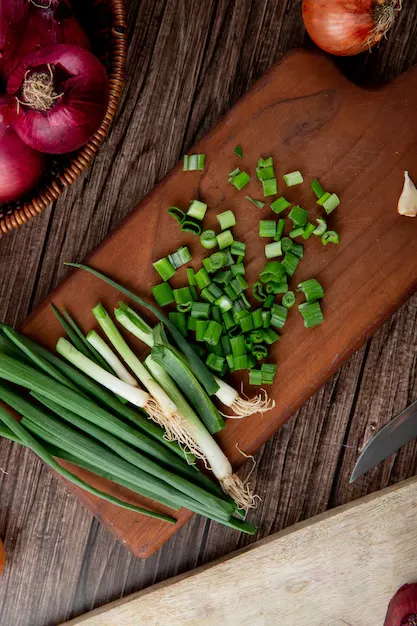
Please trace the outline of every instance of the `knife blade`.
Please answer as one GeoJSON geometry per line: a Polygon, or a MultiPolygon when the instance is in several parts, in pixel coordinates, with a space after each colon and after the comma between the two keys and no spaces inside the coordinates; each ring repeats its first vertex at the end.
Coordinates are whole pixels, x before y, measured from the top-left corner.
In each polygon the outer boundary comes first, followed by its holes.
{"type": "Polygon", "coordinates": [[[417,400],[409,406],[378,431],[367,443],[358,458],[350,479],[350,484],[356,480],[372,468],[390,456],[409,441],[417,438],[417,400]]]}

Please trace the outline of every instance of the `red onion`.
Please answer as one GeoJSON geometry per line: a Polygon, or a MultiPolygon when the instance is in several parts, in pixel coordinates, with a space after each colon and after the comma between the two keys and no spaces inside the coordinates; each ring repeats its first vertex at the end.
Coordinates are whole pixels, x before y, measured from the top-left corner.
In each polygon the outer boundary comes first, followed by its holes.
{"type": "Polygon", "coordinates": [[[302,8],[304,24],[311,39],[321,48],[331,54],[342,56],[354,55],[369,49],[385,35],[394,23],[396,17],[402,6],[402,0],[303,0],[302,8]]]}
{"type": "Polygon", "coordinates": [[[31,190],[37,183],[43,171],[44,165],[44,156],[27,145],[19,138],[7,120],[4,114],[4,108],[0,101],[0,204],[14,201],[19,199],[31,190]]]}
{"type": "Polygon", "coordinates": [[[74,151],[86,143],[98,129],[104,117],[108,102],[108,79],[105,69],[98,59],[89,51],[73,45],[61,44],[45,48],[24,58],[10,76],[7,88],[9,94],[14,97],[12,116],[13,127],[21,139],[35,150],[52,154],[60,154],[74,151]]]}
{"type": "Polygon", "coordinates": [[[383,626],[417,626],[417,583],[412,584],[407,584],[400,588],[391,601],[389,605],[387,615],[383,626]]]}
{"type": "Polygon", "coordinates": [[[24,18],[27,10],[27,6],[24,0],[0,0],[0,68],[12,58],[13,56],[24,26],[24,18]]]}
{"type": "Polygon", "coordinates": [[[25,21],[25,27],[19,39],[19,43],[14,53],[3,66],[4,75],[8,76],[21,60],[29,54],[51,45],[60,44],[74,44],[90,50],[90,43],[85,32],[74,16],[71,8],[66,0],[54,0],[45,4],[45,8],[39,3],[33,4],[29,7],[25,21]]]}

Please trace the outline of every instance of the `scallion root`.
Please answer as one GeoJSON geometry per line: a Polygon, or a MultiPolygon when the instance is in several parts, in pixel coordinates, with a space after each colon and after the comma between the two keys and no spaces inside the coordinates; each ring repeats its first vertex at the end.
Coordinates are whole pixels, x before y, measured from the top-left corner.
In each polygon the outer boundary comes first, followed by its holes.
{"type": "Polygon", "coordinates": [[[236,474],[229,474],[220,480],[222,488],[234,501],[239,508],[247,511],[250,509],[256,508],[258,497],[252,493],[249,483],[245,485],[236,474]]]}
{"type": "Polygon", "coordinates": [[[262,413],[271,410],[275,405],[275,401],[271,398],[270,398],[265,390],[261,389],[261,393],[251,398],[245,399],[240,396],[238,396],[229,407],[234,411],[235,415],[223,415],[229,419],[240,419],[251,415],[255,413],[262,413]]]}

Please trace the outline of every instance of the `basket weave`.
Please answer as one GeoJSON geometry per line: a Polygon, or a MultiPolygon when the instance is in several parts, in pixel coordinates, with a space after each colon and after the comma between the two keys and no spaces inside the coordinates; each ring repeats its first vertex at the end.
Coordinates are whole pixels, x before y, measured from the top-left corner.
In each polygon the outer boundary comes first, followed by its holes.
{"type": "Polygon", "coordinates": [[[127,32],[125,0],[91,0],[91,9],[103,10],[103,4],[109,14],[110,38],[110,50],[108,55],[109,59],[107,69],[109,77],[109,104],[101,126],[88,143],[77,152],[70,162],[53,180],[36,192],[35,196],[26,201],[23,205],[16,207],[11,213],[0,218],[0,236],[18,228],[43,211],[61,195],[66,188],[74,182],[84,169],[88,166],[108,132],[122,94],[126,64],[127,50],[127,32]]]}

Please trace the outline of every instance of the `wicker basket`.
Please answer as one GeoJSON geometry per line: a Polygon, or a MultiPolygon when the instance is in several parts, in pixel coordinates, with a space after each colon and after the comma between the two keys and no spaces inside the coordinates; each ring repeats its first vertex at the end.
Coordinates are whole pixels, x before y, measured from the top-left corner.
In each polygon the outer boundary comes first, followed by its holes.
{"type": "Polygon", "coordinates": [[[83,14],[90,20],[89,24],[94,24],[95,33],[89,32],[88,24],[83,24],[91,38],[95,52],[107,67],[109,78],[109,104],[101,126],[88,143],[74,154],[70,160],[64,157],[52,170],[53,174],[49,173],[49,180],[38,187],[35,191],[33,197],[29,197],[25,202],[18,202],[8,208],[7,214],[0,215],[0,236],[18,228],[43,211],[60,196],[67,187],[72,184],[81,173],[89,164],[109,130],[110,125],[115,115],[124,84],[127,50],[127,33],[125,0],[83,0],[83,14]],[[84,10],[87,3],[88,13],[84,10]]]}

